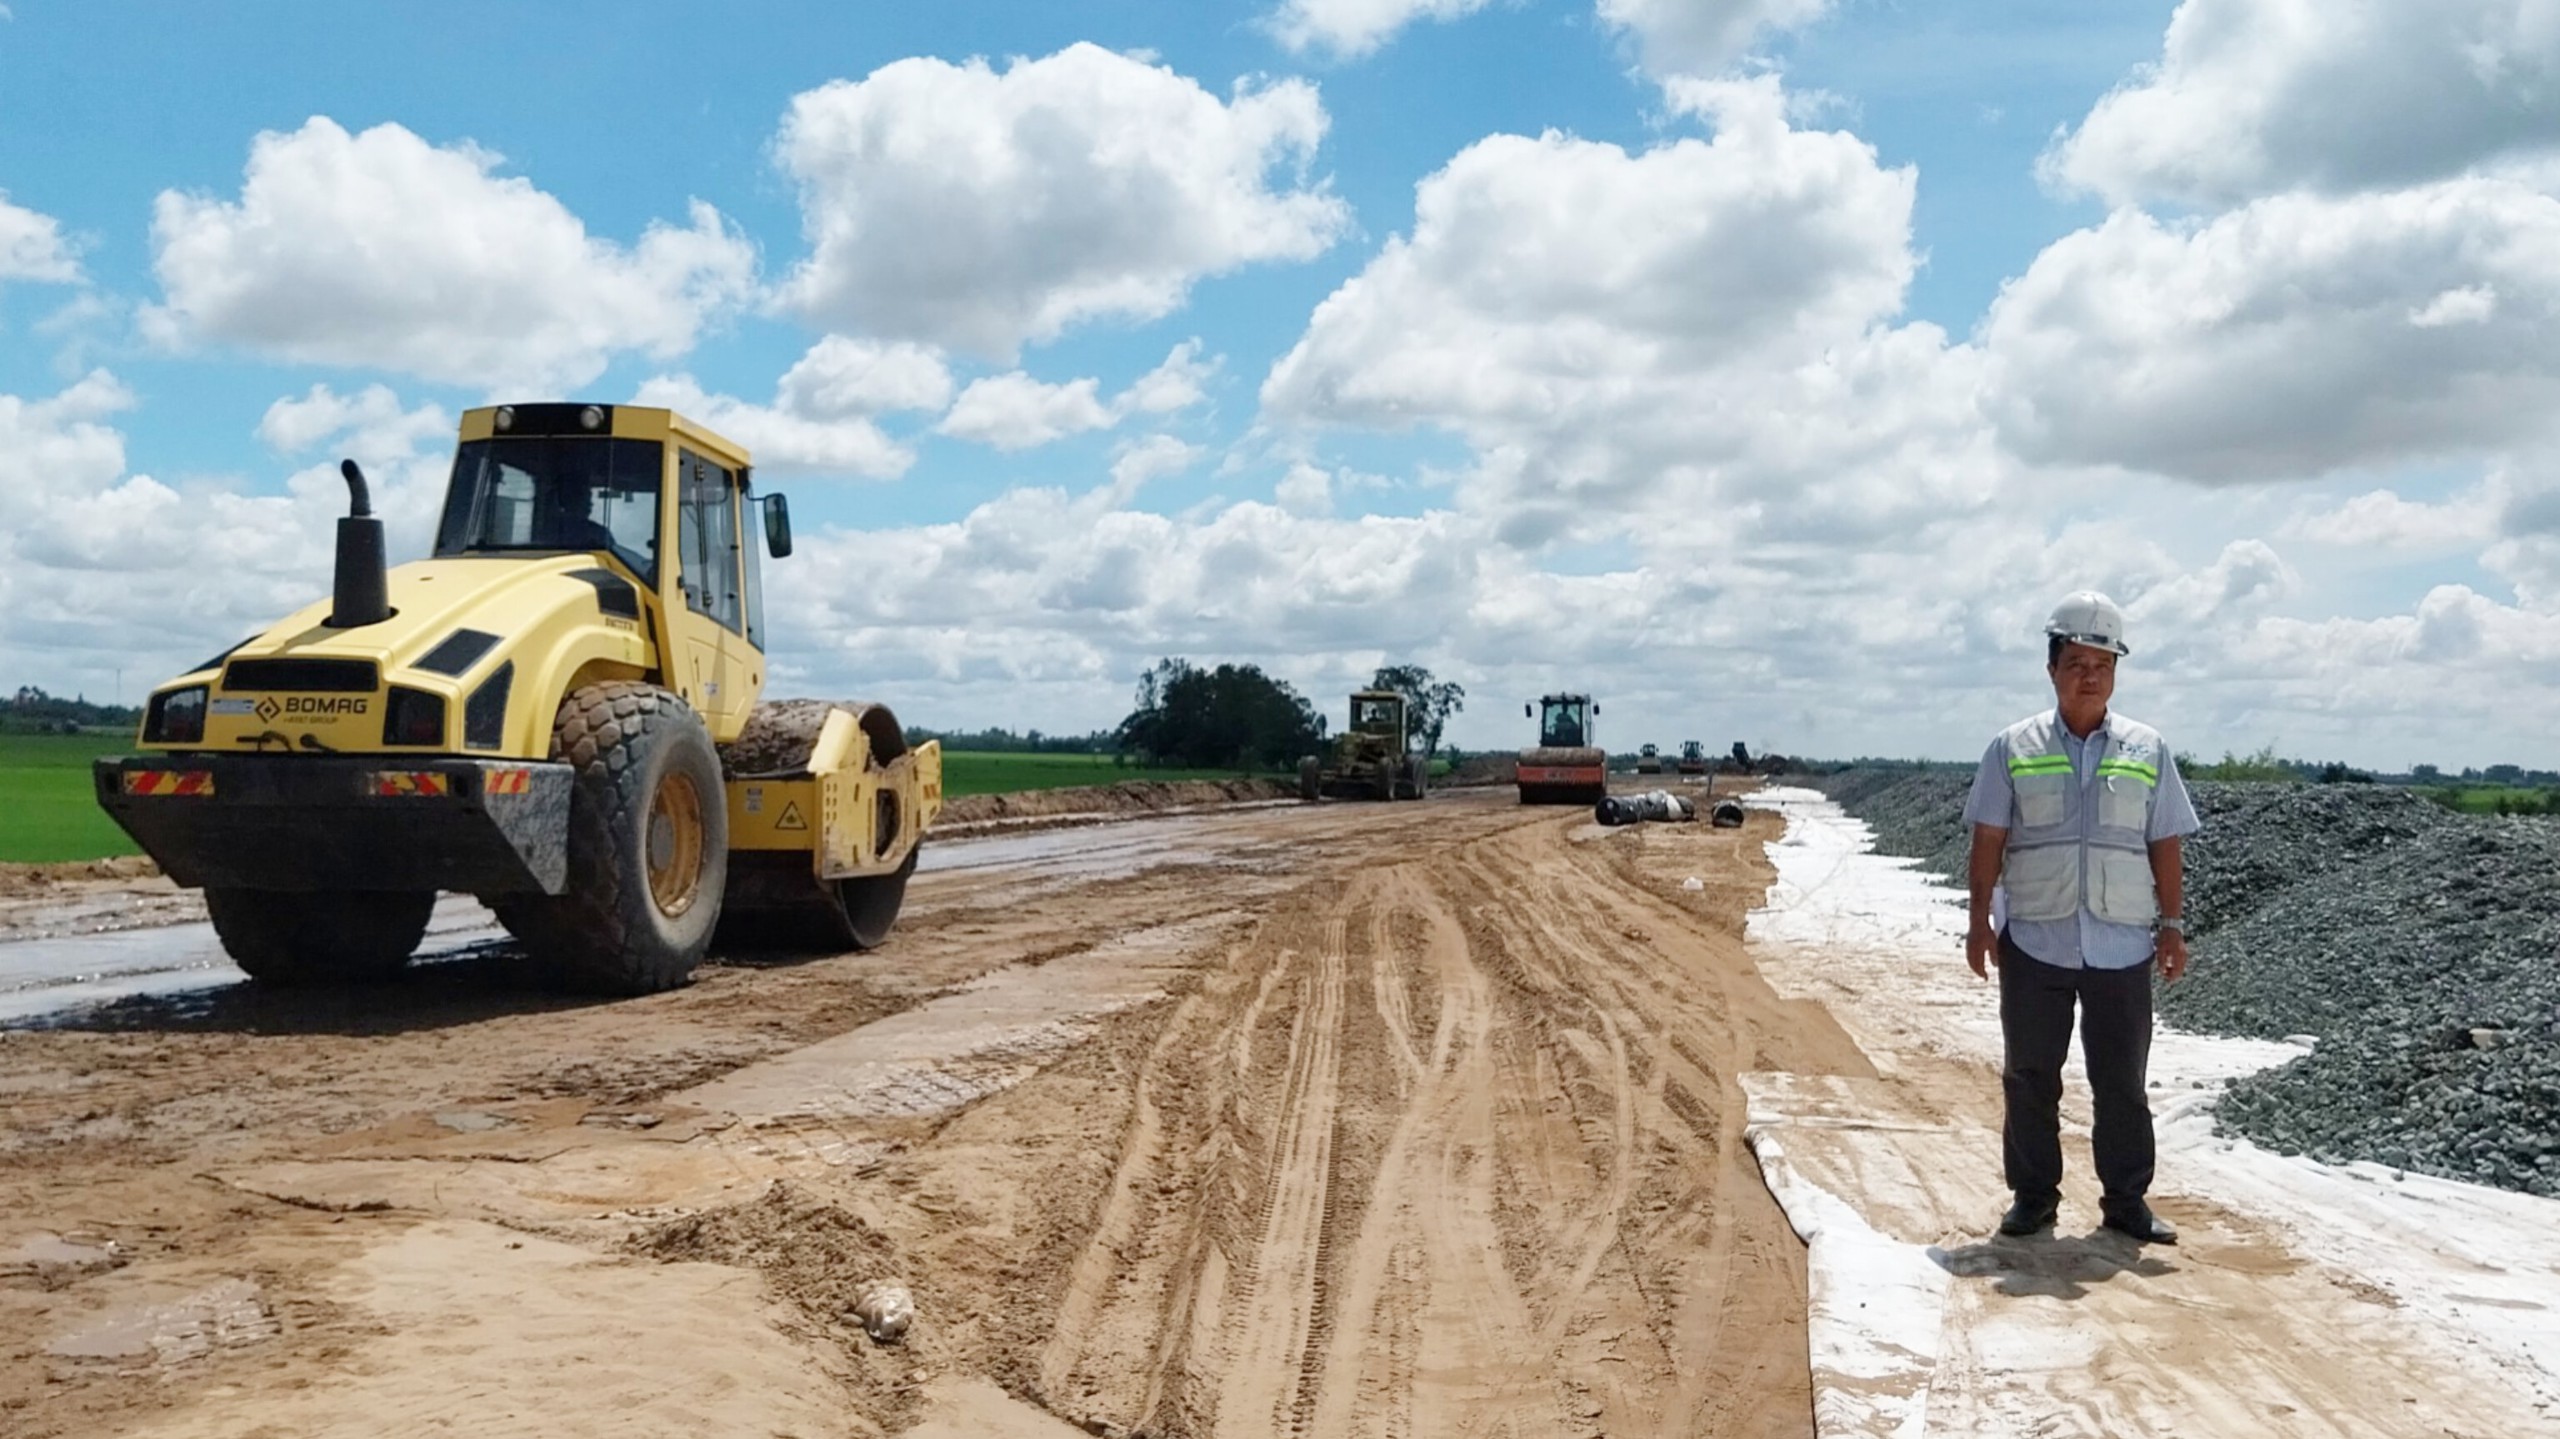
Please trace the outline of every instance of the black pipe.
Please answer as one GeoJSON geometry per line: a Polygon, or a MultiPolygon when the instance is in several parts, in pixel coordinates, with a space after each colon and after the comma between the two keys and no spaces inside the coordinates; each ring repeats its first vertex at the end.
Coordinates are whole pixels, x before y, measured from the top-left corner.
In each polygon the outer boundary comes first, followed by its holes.
{"type": "Polygon", "coordinates": [[[354,628],[382,622],[394,613],[388,605],[384,530],[381,521],[372,515],[367,484],[355,460],[342,460],[341,471],[351,490],[350,515],[338,521],[333,611],[324,623],[329,628],[354,628]]]}

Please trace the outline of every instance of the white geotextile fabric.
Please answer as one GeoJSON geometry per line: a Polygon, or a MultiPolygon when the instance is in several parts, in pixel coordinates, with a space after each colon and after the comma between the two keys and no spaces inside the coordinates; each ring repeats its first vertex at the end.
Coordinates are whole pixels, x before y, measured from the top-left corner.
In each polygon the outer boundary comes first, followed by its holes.
{"type": "Polygon", "coordinates": [[[1996,992],[1963,965],[1963,895],[1904,861],[1874,855],[1868,830],[1814,791],[1767,789],[1749,800],[1786,816],[1788,832],[1768,849],[1778,876],[1747,929],[1756,962],[1781,994],[1820,1001],[1870,1056],[1876,1078],[1751,1074],[1750,1138],[1771,1189],[1808,1245],[1818,1432],[1823,1436],[1919,1436],[2560,1434],[2560,1202],[2359,1165],[2331,1166],[2276,1155],[2216,1132],[2207,1110],[2221,1083],[2300,1054],[2296,1046],[2161,1032],[2151,1062],[2161,1167],[2154,1202],[2183,1229],[2181,1246],[2146,1249],[2097,1230],[2086,1146],[2086,1088],[2076,1060],[2067,1079],[2065,1217],[2051,1240],[2000,1241],[1996,992]]]}

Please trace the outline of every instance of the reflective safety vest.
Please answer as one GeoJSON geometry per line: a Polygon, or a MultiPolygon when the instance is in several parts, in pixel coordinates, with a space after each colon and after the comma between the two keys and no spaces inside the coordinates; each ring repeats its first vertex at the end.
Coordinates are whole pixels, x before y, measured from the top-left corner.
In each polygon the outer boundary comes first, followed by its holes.
{"type": "Polygon", "coordinates": [[[2011,725],[2003,737],[2015,807],[2001,872],[2010,917],[2046,922],[2071,919],[2083,908],[2112,923],[2149,926],[2159,913],[2146,836],[2164,751],[2164,739],[2152,728],[2111,714],[2092,743],[2104,738],[2091,784],[2083,786],[2065,746],[2066,731],[2056,710],[2011,725]],[[2083,809],[2094,801],[2095,811],[2084,824],[2083,809]]]}

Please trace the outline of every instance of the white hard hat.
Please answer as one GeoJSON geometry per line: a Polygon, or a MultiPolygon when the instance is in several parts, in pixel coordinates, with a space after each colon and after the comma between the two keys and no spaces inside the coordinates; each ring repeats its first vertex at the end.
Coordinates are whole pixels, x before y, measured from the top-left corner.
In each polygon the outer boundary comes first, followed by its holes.
{"type": "Polygon", "coordinates": [[[2053,610],[2045,628],[2045,634],[2062,638],[2068,642],[2105,650],[2120,656],[2130,653],[2123,639],[2124,617],[2118,605],[2102,593],[2083,589],[2066,596],[2053,610]]]}

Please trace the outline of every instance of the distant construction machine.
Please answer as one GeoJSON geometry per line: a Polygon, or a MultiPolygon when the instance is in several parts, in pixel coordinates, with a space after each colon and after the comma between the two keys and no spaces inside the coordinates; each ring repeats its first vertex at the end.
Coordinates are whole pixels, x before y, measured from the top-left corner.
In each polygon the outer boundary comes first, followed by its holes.
{"type": "Polygon", "coordinates": [[[1595,804],[1607,794],[1607,753],[1596,745],[1594,727],[1599,708],[1586,693],[1556,693],[1543,696],[1536,704],[1524,706],[1524,714],[1539,721],[1539,744],[1518,753],[1517,782],[1522,804],[1595,804]]]}
{"type": "Polygon", "coordinates": [[[96,798],[179,886],[202,887],[216,934],[243,971],[268,985],[374,979],[399,971],[424,935],[439,891],[478,895],[517,938],[542,981],[559,988],[632,995],[684,983],[721,928],[796,947],[867,948],[886,938],[943,793],[939,745],[911,745],[887,708],[862,702],[760,701],[767,670],[759,559],[792,549],[783,498],[753,494],[745,450],[664,408],[534,402],[466,410],[432,556],[389,570],[364,476],[346,461],[352,513],[339,524],[334,592],[153,691],[133,755],[96,761],[96,798]]]}
{"type": "Polygon", "coordinates": [[[1300,761],[1299,782],[1301,798],[1312,801],[1328,796],[1387,800],[1423,798],[1426,790],[1427,757],[1411,752],[1406,698],[1390,690],[1361,690],[1349,696],[1349,725],[1334,738],[1323,756],[1307,756],[1300,761]]]}
{"type": "Polygon", "coordinates": [[[1651,742],[1646,742],[1641,746],[1635,765],[1635,772],[1639,774],[1659,774],[1663,772],[1663,760],[1657,745],[1651,742]]]}
{"type": "Polygon", "coordinates": [[[1683,776],[1702,775],[1708,773],[1708,762],[1704,754],[1702,741],[1692,739],[1683,742],[1677,762],[1677,772],[1683,776]]]}

